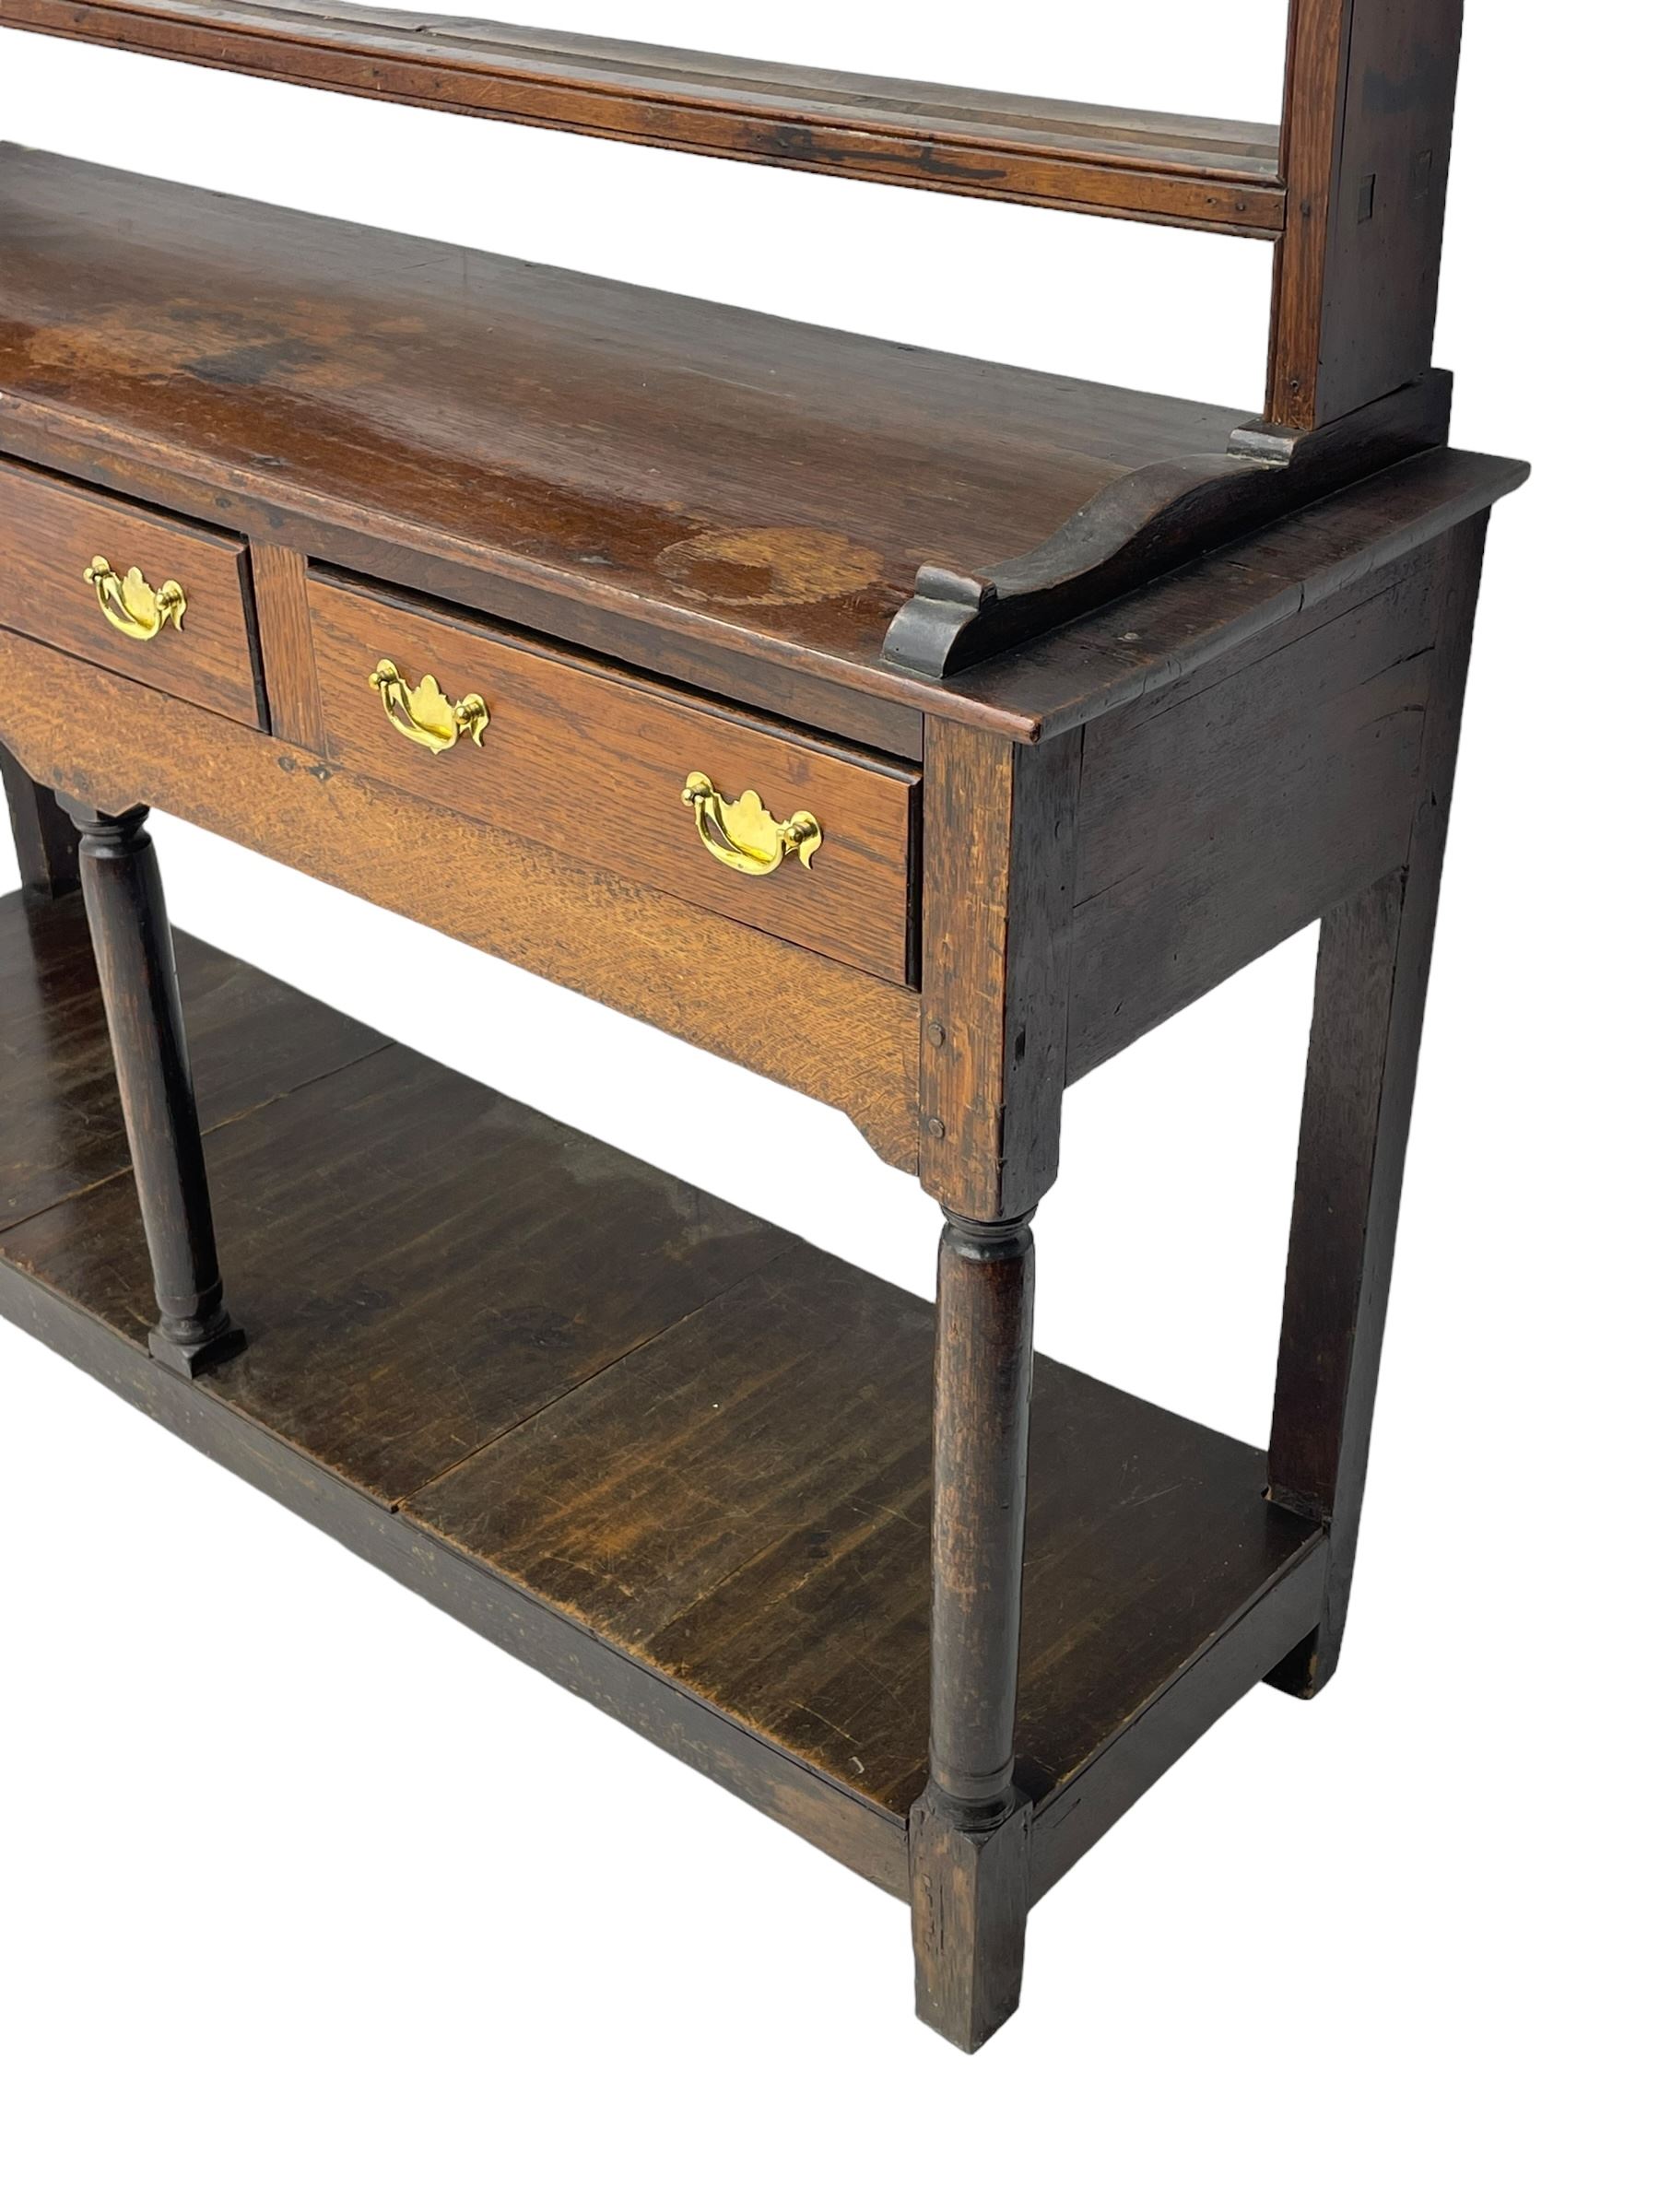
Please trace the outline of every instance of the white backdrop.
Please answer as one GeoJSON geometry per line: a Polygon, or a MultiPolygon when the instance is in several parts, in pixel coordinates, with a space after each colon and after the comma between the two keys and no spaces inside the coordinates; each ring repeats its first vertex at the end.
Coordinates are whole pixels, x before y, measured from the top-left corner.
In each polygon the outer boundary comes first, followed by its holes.
{"type": "MultiPolygon", "coordinates": [[[[1571,53],[1536,36],[1559,11],[1470,0],[1437,359],[1458,371],[1457,442],[1533,459],[1535,480],[1494,517],[1423,1060],[1355,1607],[1339,1680],[1312,1707],[1258,1692],[1196,1749],[1034,1914],[1023,2012],[972,2065],[912,2024],[904,1914],[813,1851],[403,1593],[8,1330],[0,1334],[0,1465],[10,1568],[4,1613],[0,2185],[20,2211],[534,2205],[588,2191],[628,2208],[693,2193],[745,2208],[947,2187],[1111,2194],[1124,2206],[1634,2202],[1639,2046],[1638,1759],[1654,1453],[1634,1404],[1651,1320],[1649,830],[1654,717],[1647,678],[1618,649],[1652,630],[1645,438],[1652,362],[1636,326],[1649,254],[1537,167],[1536,110],[1604,119],[1563,150],[1613,184],[1637,144],[1638,8],[1571,53]]],[[[1268,249],[720,164],[342,100],[0,32],[0,135],[171,177],[865,330],[1250,406],[1260,392],[1268,249]]],[[[930,1289],[936,1214],[827,1110],[181,825],[157,825],[175,920],[471,1074],[705,1184],[918,1291],[930,1289]]],[[[1041,1347],[1214,1425],[1265,1441],[1313,949],[1298,939],[1070,1094],[1064,1180],[1039,1219],[1041,1347]]],[[[848,0],[826,22],[754,4],[515,0],[519,19],[877,70],[1234,115],[1277,112],[1283,2],[906,11],[848,0]]]]}

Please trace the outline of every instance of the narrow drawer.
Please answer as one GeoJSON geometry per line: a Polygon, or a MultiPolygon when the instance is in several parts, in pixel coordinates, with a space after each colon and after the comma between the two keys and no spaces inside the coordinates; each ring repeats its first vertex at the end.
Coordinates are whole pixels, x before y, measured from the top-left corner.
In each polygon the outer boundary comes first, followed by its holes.
{"type": "Polygon", "coordinates": [[[875,760],[796,732],[352,582],[313,573],[309,595],[330,758],[455,813],[500,827],[888,980],[908,982],[913,819],[919,776],[910,765],[875,760]]]}
{"type": "Polygon", "coordinates": [[[166,693],[257,729],[264,724],[250,618],[246,549],[241,540],[11,465],[0,464],[0,624],[166,693]]]}

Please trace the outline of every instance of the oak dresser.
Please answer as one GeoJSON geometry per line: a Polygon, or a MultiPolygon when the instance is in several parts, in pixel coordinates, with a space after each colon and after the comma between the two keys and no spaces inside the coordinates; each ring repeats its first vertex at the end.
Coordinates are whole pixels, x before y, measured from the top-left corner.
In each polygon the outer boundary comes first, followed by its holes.
{"type": "Polygon", "coordinates": [[[1226,233],[1271,247],[1276,310],[1265,407],[1206,406],[877,342],[5,147],[0,153],[0,740],[24,887],[0,904],[0,1310],[169,1428],[434,1602],[912,1904],[921,2016],[971,2050],[1017,2006],[1029,1908],[1252,1685],[1312,1695],[1335,1666],[1351,1571],[1486,517],[1525,468],[1449,446],[1450,381],[1430,362],[1460,18],[1454,0],[1292,0],[1284,118],[1265,127],[1030,100],[300,0],[0,0],[0,24],[329,89],[735,159],[1226,233]],[[169,926],[147,815],[157,807],[547,977],[837,1108],[944,1208],[936,1308],[433,1063],[169,926]],[[1064,1091],[1251,960],[1313,922],[1321,939],[1272,1439],[1263,1453],[1032,1355],[1033,1214],[1058,1174],[1064,1091]]]}

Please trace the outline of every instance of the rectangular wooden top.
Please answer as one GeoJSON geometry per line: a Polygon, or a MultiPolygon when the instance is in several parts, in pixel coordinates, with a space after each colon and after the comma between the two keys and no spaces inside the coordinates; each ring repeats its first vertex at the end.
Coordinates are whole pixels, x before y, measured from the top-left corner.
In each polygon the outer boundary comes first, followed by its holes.
{"type": "Polygon", "coordinates": [[[960,676],[935,680],[883,663],[882,640],[924,559],[977,571],[1034,547],[1099,492],[1147,464],[1219,451],[1248,413],[928,351],[363,228],[0,145],[0,450],[312,554],[916,759],[926,711],[1029,736],[1073,725],[1166,681],[1359,565],[1379,562],[1512,489],[1524,468],[1446,453],[1405,464],[960,676]]]}
{"type": "Polygon", "coordinates": [[[16,147],[0,147],[0,418],[85,426],[88,442],[174,459],[182,474],[535,582],[569,597],[712,635],[730,646],[807,659],[841,682],[878,668],[884,633],[924,560],[990,565],[1035,547],[1107,484],[1147,463],[1219,450],[1249,409],[1209,406],[862,337],[149,180],[16,147]]]}

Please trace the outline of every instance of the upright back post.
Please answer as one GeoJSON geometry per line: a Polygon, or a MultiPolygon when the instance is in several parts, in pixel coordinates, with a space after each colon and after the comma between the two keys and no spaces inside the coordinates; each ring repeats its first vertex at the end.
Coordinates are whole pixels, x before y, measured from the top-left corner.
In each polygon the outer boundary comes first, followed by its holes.
{"type": "Polygon", "coordinates": [[[1280,164],[1288,186],[1285,230],[1276,258],[1265,418],[1289,429],[1314,429],[1416,380],[1430,367],[1462,17],[1462,0],[1291,0],[1280,164]]]}

